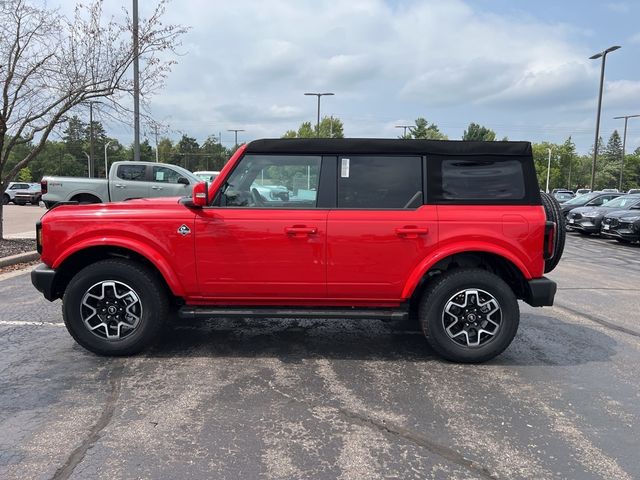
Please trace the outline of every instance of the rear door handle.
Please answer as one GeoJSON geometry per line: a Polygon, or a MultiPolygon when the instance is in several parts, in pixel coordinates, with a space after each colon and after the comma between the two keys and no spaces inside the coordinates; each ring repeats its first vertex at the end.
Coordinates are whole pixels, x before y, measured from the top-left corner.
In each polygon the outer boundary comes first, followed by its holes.
{"type": "Polygon", "coordinates": [[[116,183],[115,186],[116,188],[120,188],[122,189],[127,187],[125,185],[116,183]]]}
{"type": "Polygon", "coordinates": [[[285,227],[285,233],[290,236],[299,237],[305,237],[317,233],[317,227],[297,226],[293,226],[291,227],[285,227]]]}
{"type": "Polygon", "coordinates": [[[155,185],[151,187],[154,190],[161,190],[164,188],[160,186],[155,186],[155,185]]]}
{"type": "Polygon", "coordinates": [[[420,235],[425,235],[429,232],[428,228],[424,227],[408,226],[403,227],[395,229],[397,235],[401,237],[408,238],[416,238],[420,235]]]}

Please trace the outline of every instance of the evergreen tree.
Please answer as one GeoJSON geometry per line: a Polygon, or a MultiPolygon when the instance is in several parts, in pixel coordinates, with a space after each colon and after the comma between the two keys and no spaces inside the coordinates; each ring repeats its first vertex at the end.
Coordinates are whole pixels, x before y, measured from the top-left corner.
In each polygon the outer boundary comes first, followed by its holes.
{"type": "Polygon", "coordinates": [[[461,140],[472,141],[495,141],[496,137],[496,133],[492,130],[478,124],[472,122],[469,125],[467,130],[465,130],[461,140]]]}
{"type": "Polygon", "coordinates": [[[406,137],[401,135],[399,138],[428,139],[437,140],[445,140],[449,138],[439,130],[438,126],[434,123],[429,123],[424,117],[420,117],[415,120],[415,126],[409,128],[409,132],[406,137]]]}

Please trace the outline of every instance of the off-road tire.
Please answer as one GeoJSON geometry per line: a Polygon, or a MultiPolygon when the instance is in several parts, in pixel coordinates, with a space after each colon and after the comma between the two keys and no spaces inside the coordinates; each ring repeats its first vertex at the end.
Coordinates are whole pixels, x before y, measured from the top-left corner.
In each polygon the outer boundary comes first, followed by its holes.
{"type": "Polygon", "coordinates": [[[76,274],[69,283],[64,294],[62,310],[64,322],[68,331],[81,346],[99,355],[116,356],[123,356],[136,354],[151,345],[163,328],[167,318],[169,309],[168,293],[156,274],[140,264],[122,259],[110,259],[97,262],[86,267],[76,274]],[[83,296],[94,285],[109,280],[124,283],[132,288],[139,298],[142,309],[139,323],[131,334],[121,339],[113,340],[102,338],[91,332],[82,319],[81,308],[83,296]]]}
{"type": "Polygon", "coordinates": [[[547,220],[556,223],[556,233],[554,245],[554,253],[552,257],[545,260],[545,267],[544,272],[547,273],[551,272],[558,264],[562,256],[566,239],[566,229],[565,218],[562,213],[561,208],[557,200],[552,195],[542,192],[540,193],[545,211],[547,220]]]}
{"type": "Polygon", "coordinates": [[[448,360],[461,363],[480,363],[492,359],[501,353],[509,346],[517,331],[519,323],[519,309],[516,297],[514,293],[504,280],[492,273],[485,270],[474,268],[464,268],[447,272],[434,279],[432,284],[425,290],[421,299],[419,312],[421,325],[428,342],[436,353],[448,360]],[[479,289],[487,292],[498,301],[501,311],[501,320],[500,327],[493,338],[487,342],[478,346],[471,347],[459,345],[446,334],[443,318],[443,313],[447,302],[457,292],[467,289],[479,289]]]}

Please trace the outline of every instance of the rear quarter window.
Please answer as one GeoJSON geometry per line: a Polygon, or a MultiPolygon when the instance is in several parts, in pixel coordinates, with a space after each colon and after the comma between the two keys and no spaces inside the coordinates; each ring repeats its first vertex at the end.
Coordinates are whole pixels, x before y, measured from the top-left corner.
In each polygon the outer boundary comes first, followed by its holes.
{"type": "Polygon", "coordinates": [[[526,158],[495,157],[487,156],[477,157],[465,156],[463,157],[452,157],[428,158],[428,170],[429,200],[437,203],[472,204],[526,204],[539,202],[539,192],[534,199],[537,190],[537,182],[532,163],[529,167],[526,158]]]}

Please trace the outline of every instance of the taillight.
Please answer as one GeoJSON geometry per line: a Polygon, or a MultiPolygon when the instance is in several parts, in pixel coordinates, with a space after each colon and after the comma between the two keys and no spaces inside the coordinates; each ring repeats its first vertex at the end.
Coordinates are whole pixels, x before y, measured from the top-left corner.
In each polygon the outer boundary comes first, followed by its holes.
{"type": "Polygon", "coordinates": [[[48,184],[47,180],[42,180],[40,183],[41,188],[41,192],[42,194],[46,194],[48,190],[48,184]]]}
{"type": "Polygon", "coordinates": [[[545,225],[544,240],[544,245],[543,249],[544,255],[544,259],[548,259],[552,258],[555,250],[555,241],[557,233],[557,225],[553,222],[547,221],[545,225]]]}

